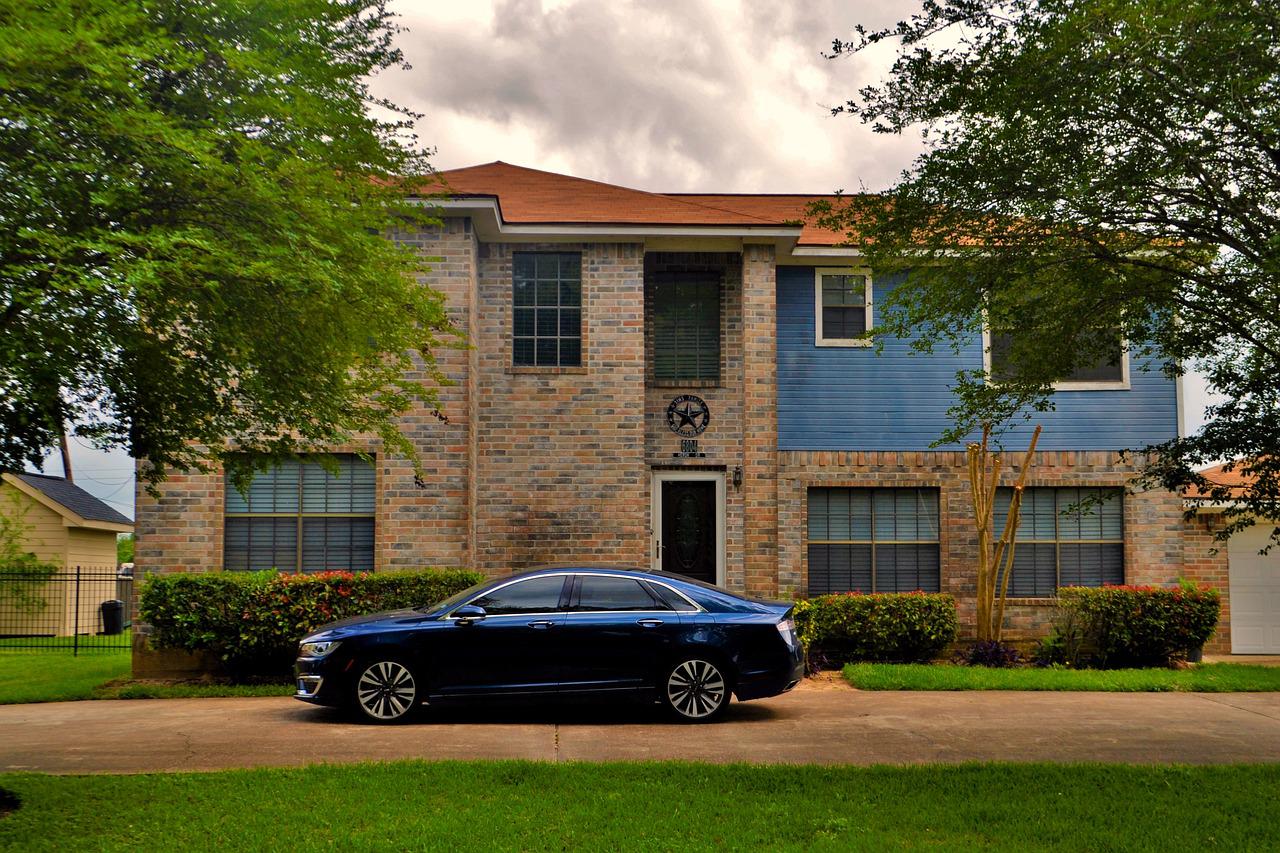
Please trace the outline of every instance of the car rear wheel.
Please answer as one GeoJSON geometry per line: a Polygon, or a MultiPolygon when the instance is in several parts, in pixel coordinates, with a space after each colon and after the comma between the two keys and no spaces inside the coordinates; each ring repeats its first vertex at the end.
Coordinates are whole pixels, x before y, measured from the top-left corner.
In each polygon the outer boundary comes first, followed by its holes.
{"type": "Polygon", "coordinates": [[[687,658],[677,663],[668,673],[663,690],[664,703],[680,719],[691,722],[706,722],[719,717],[728,707],[730,694],[728,678],[718,664],[703,658],[687,658]]]}
{"type": "Polygon", "coordinates": [[[399,722],[409,718],[419,705],[419,689],[417,681],[408,666],[394,658],[370,662],[361,668],[355,680],[354,691],[355,704],[366,718],[376,723],[390,723],[399,722]]]}

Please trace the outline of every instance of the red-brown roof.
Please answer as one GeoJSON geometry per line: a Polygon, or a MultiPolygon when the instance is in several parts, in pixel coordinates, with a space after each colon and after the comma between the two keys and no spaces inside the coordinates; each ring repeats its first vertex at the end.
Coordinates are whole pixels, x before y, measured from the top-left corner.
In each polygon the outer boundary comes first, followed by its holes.
{"type": "MultiPolygon", "coordinates": [[[[504,222],[528,224],[603,224],[695,226],[795,227],[805,219],[805,207],[813,200],[834,196],[788,195],[665,194],[648,192],[499,162],[443,171],[426,190],[447,193],[455,197],[483,197],[496,199],[504,222]]],[[[843,235],[805,224],[799,239],[800,244],[831,245],[843,242],[843,235]]]]}
{"type": "MultiPolygon", "coordinates": [[[[1228,487],[1232,497],[1239,497],[1243,495],[1244,489],[1254,481],[1254,476],[1245,473],[1240,469],[1244,462],[1235,462],[1235,469],[1229,472],[1224,470],[1226,466],[1234,463],[1224,463],[1204,470],[1200,472],[1210,483],[1228,487]]],[[[1193,486],[1187,489],[1186,496],[1190,498],[1206,497],[1198,487],[1193,486]]]]}
{"type": "Polygon", "coordinates": [[[808,206],[815,201],[822,200],[836,202],[837,195],[776,194],[674,194],[670,196],[702,204],[713,205],[780,222],[802,222],[802,231],[798,241],[798,245],[817,245],[830,246],[846,242],[845,234],[819,227],[811,222],[807,212],[808,206]]]}

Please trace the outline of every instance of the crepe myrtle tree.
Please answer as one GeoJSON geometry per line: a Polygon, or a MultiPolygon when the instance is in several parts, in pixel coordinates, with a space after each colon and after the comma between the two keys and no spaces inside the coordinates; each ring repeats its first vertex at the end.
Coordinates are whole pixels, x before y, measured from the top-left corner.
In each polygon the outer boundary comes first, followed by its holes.
{"type": "Polygon", "coordinates": [[[122,447],[147,463],[140,475],[153,488],[169,471],[226,467],[242,485],[252,470],[294,453],[372,433],[390,451],[413,457],[395,419],[417,401],[433,410],[441,377],[431,350],[458,343],[441,295],[418,281],[424,261],[387,235],[433,222],[409,199],[431,169],[410,128],[413,114],[371,94],[367,79],[383,69],[405,65],[392,40],[399,28],[381,0],[12,0],[0,0],[0,456],[0,471],[38,462],[69,422],[77,435],[103,448],[122,447]]]}
{"type": "Polygon", "coordinates": [[[832,60],[885,44],[897,51],[889,76],[834,109],[889,134],[921,134],[924,150],[888,192],[845,196],[811,211],[822,223],[848,232],[881,275],[911,271],[883,302],[879,333],[913,337],[916,350],[968,346],[984,327],[1014,332],[998,383],[981,368],[957,374],[953,426],[939,441],[958,442],[985,422],[1007,428],[1052,407],[1051,384],[1076,368],[1113,357],[1124,340],[1135,363],[1152,356],[1172,376],[1194,364],[1226,402],[1210,407],[1202,431],[1132,451],[1143,451],[1140,484],[1179,490],[1197,484],[1213,499],[1234,500],[1222,538],[1255,518],[1280,516],[1280,3],[1240,0],[928,0],[913,17],[885,30],[856,27],[852,38],[833,42],[832,60]],[[1254,480],[1237,499],[1196,472],[1221,459],[1235,459],[1254,480]]]}

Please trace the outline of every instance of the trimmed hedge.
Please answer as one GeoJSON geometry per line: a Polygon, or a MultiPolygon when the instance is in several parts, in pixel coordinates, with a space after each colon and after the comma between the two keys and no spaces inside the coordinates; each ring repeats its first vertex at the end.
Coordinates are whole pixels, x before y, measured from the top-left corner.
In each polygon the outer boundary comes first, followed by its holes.
{"type": "Polygon", "coordinates": [[[1058,590],[1060,607],[1076,616],[1082,624],[1086,651],[1098,665],[1106,667],[1151,666],[1165,665],[1170,661],[1202,647],[1213,634],[1219,619],[1220,595],[1215,589],[1184,584],[1173,588],[1146,586],[1113,586],[1098,588],[1068,587],[1058,590]]]}
{"type": "Polygon", "coordinates": [[[867,594],[853,593],[821,596],[796,602],[794,611],[798,637],[804,645],[811,664],[817,662],[831,667],[859,661],[892,662],[919,662],[932,660],[956,637],[958,626],[955,599],[949,594],[915,592],[867,594]]]}
{"type": "Polygon", "coordinates": [[[221,572],[202,574],[157,574],[147,578],[140,596],[141,619],[151,626],[150,640],[156,647],[213,652],[220,656],[233,676],[284,675],[290,671],[299,639],[326,623],[357,615],[435,603],[482,581],[485,576],[475,571],[453,569],[367,573],[331,572],[304,574],[221,572]]]}

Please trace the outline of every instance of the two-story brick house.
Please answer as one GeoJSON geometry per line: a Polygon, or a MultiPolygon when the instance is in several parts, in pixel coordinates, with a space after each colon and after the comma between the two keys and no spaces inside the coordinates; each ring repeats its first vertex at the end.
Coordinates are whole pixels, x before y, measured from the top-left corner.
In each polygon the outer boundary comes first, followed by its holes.
{"type": "MultiPolygon", "coordinates": [[[[472,348],[438,354],[454,384],[441,393],[448,424],[419,411],[404,418],[426,470],[418,479],[408,461],[383,455],[378,446],[334,448],[372,453],[374,465],[347,454],[341,478],[305,463],[259,477],[245,498],[216,475],[175,476],[157,501],[139,490],[137,562],[147,570],[299,569],[471,566],[496,575],[543,563],[573,561],[662,567],[767,597],[838,591],[944,590],[956,594],[964,614],[973,607],[975,544],[963,447],[930,448],[944,428],[956,369],[979,367],[1000,350],[977,336],[963,353],[909,354],[906,341],[888,340],[880,354],[858,335],[875,323],[877,303],[896,282],[867,269],[841,236],[800,222],[813,196],[657,194],[497,163],[442,173],[451,197],[423,201],[439,208],[445,225],[434,231],[394,235],[435,260],[429,282],[444,293],[472,348]]],[[[1197,572],[1205,538],[1186,536],[1178,497],[1164,492],[1122,493],[1133,470],[1116,452],[1173,437],[1179,429],[1177,383],[1120,348],[1113,359],[1063,381],[1047,414],[1018,552],[1011,620],[1024,632],[1038,629],[1059,583],[1166,583],[1197,572]],[[1062,515],[1091,489],[1111,497],[1090,515],[1062,515]]]]}

